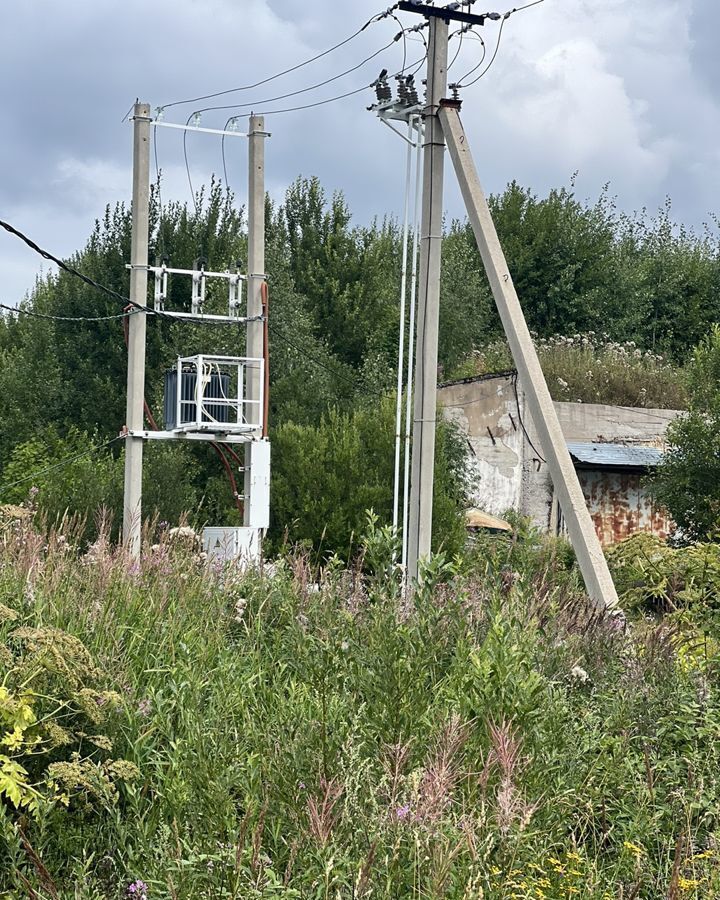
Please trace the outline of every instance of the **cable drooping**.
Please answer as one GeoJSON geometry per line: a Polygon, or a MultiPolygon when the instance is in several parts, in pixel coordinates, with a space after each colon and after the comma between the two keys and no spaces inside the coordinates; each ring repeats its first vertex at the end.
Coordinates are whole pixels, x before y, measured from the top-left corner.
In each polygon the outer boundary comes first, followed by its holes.
{"type": "MultiPolygon", "coordinates": [[[[53,316],[10,308],[13,311],[44,318],[66,321],[98,321],[110,318],[125,318],[130,314],[141,313],[161,319],[176,320],[172,314],[148,307],[134,301],[116,291],[97,282],[65,263],[57,257],[44,250],[28,237],[8,223],[0,220],[0,226],[13,235],[20,239],[43,258],[56,264],[64,271],[88,285],[122,303],[131,309],[126,309],[122,315],[103,317],[67,317],[53,316]]],[[[201,314],[196,317],[187,316],[185,321],[191,321],[197,324],[212,325],[232,324],[232,320],[226,320],[218,321],[205,319],[201,314]]],[[[263,316],[249,317],[242,321],[261,321],[263,316]]]]}
{"type": "Polygon", "coordinates": [[[220,91],[196,97],[164,104],[162,108],[169,108],[180,105],[199,102],[217,97],[224,96],[234,93],[254,89],[300,69],[330,54],[351,42],[375,22],[390,16],[397,8],[397,4],[389,9],[372,17],[351,35],[322,52],[280,72],[274,74],[253,84],[220,91]]]}
{"type": "Polygon", "coordinates": [[[310,86],[270,98],[243,103],[204,107],[193,111],[187,119],[186,124],[195,116],[205,112],[221,110],[253,108],[261,104],[271,103],[301,95],[325,86],[338,80],[356,71],[390,48],[404,33],[404,29],[397,37],[354,66],[338,74],[310,86]]]}
{"type": "Polygon", "coordinates": [[[450,39],[451,38],[459,34],[460,39],[458,48],[455,54],[452,59],[448,65],[447,69],[448,73],[457,60],[461,52],[465,33],[469,30],[469,26],[467,27],[462,27],[462,28],[450,35],[450,39]]]}
{"type": "Polygon", "coordinates": [[[470,82],[461,83],[459,86],[465,88],[474,84],[487,74],[487,73],[492,66],[497,56],[499,49],[502,37],[504,25],[511,13],[507,13],[503,18],[500,25],[497,42],[491,60],[479,75],[470,82]]]}
{"type": "Polygon", "coordinates": [[[144,312],[154,312],[131,300],[118,292],[95,281],[67,264],[52,254],[39,247],[34,241],[5,221],[0,220],[0,227],[21,240],[35,252],[45,259],[55,264],[61,269],[99,291],[125,304],[129,304],[144,312]]]}
{"type": "Polygon", "coordinates": [[[13,488],[33,480],[40,478],[49,473],[70,464],[75,461],[106,449],[117,441],[121,440],[121,436],[117,436],[103,444],[92,447],[79,453],[65,458],[59,462],[15,481],[0,486],[0,495],[13,488]]]}
{"type": "Polygon", "coordinates": [[[0,303],[0,308],[8,311],[14,314],[18,314],[51,321],[76,322],[95,322],[124,319],[128,318],[139,313],[140,309],[134,309],[118,314],[103,316],[92,317],[82,316],[60,316],[41,313],[17,307],[13,307],[6,304],[0,303]]]}
{"type": "Polygon", "coordinates": [[[487,48],[484,40],[482,36],[471,30],[470,34],[477,38],[480,42],[482,46],[482,54],[478,63],[461,77],[457,83],[457,87],[462,87],[464,80],[475,72],[483,65],[487,52],[487,48]]]}

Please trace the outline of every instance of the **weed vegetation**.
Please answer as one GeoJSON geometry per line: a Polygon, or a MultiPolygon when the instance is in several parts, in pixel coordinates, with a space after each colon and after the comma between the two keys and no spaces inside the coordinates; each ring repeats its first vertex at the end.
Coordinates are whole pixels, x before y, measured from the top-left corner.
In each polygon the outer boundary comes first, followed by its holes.
{"type": "MultiPolygon", "coordinates": [[[[598,403],[660,409],[687,409],[689,396],[686,372],[661,355],[638,347],[633,341],[619,342],[611,340],[605,335],[589,333],[535,339],[536,348],[553,400],[586,403],[598,403]]],[[[507,371],[515,367],[508,346],[504,340],[498,340],[477,351],[456,370],[448,380],[507,371]]]]}
{"type": "MultiPolygon", "coordinates": [[[[569,548],[518,525],[511,536],[481,539],[460,558],[434,557],[412,602],[400,591],[389,532],[370,520],[361,558],[353,567],[290,553],[258,572],[208,565],[185,532],[147,534],[143,560],[134,565],[108,541],[105,526],[89,550],[79,550],[70,527],[47,534],[27,516],[7,513],[0,540],[0,894],[6,898],[143,898],[487,898],[507,900],[716,897],[720,892],[720,701],[717,644],[703,610],[717,600],[711,593],[677,613],[636,609],[628,618],[593,611],[580,587],[569,548]]],[[[630,582],[633,554],[621,561],[630,582]]]]}

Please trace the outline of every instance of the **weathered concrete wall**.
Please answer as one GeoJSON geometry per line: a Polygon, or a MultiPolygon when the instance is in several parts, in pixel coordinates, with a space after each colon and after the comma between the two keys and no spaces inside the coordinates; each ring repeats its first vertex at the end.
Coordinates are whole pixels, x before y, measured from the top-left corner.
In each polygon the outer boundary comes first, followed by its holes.
{"type": "Polygon", "coordinates": [[[458,382],[439,388],[438,400],[448,419],[456,423],[472,450],[471,467],[475,483],[472,501],[475,506],[495,516],[502,516],[510,509],[519,509],[523,446],[516,401],[510,376],[494,376],[487,378],[458,382]]]}
{"type": "MultiPolygon", "coordinates": [[[[562,517],[554,497],[554,491],[535,426],[527,409],[521,385],[516,396],[512,374],[471,379],[443,386],[439,389],[438,400],[448,418],[457,423],[473,452],[472,466],[478,482],[471,502],[479,508],[499,517],[511,508],[529,517],[537,527],[556,531],[562,528],[562,517]]],[[[610,543],[639,530],[650,530],[662,536],[668,533],[671,523],[663,513],[654,507],[636,474],[581,469],[578,474],[601,542],[610,543]]],[[[566,441],[623,443],[664,449],[667,426],[678,415],[679,411],[564,402],[556,402],[555,406],[566,441]]]]}
{"type": "Polygon", "coordinates": [[[676,410],[634,408],[595,404],[584,404],[568,402],[555,402],[555,406],[566,441],[610,442],[634,444],[664,448],[666,431],[669,424],[679,414],[676,410]]]}

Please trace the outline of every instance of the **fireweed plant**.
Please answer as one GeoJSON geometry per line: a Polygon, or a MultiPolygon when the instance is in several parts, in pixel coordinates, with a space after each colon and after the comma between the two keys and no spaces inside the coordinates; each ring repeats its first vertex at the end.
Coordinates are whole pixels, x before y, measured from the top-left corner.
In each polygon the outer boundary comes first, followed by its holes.
{"type": "Polygon", "coordinates": [[[0,896],[92,900],[200,898],[587,898],[708,898],[720,894],[720,698],[716,657],[698,648],[699,608],[680,620],[665,612],[610,616],[591,610],[566,545],[543,538],[519,522],[509,537],[483,537],[459,559],[434,558],[412,601],[403,596],[382,531],[372,522],[361,559],[349,569],[333,559],[319,566],[292,552],[255,573],[209,565],[192,545],[147,533],[139,566],[107,540],[103,527],[90,550],[79,549],[71,528],[48,534],[20,516],[0,532],[0,686],[0,756],[26,768],[44,799],[37,806],[6,790],[0,796],[0,896]],[[32,635],[54,635],[42,660],[46,689],[13,675],[32,635]],[[73,697],[86,689],[112,700],[113,712],[92,728],[73,697]],[[31,741],[53,723],[73,736],[74,744],[42,760],[31,741]],[[78,770],[48,787],[50,761],[92,768],[105,789],[89,791],[78,770]],[[109,775],[110,760],[123,760],[126,778],[109,775]]]}

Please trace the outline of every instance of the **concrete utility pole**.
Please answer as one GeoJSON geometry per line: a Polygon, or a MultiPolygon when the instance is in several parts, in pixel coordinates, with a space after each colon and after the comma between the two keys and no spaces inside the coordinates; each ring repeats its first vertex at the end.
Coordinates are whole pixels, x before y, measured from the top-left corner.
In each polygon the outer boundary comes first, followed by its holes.
{"type": "Polygon", "coordinates": [[[418,577],[420,561],[428,557],[431,550],[436,414],[438,337],[442,235],[444,166],[445,142],[438,115],[447,87],[448,23],[445,18],[431,17],[429,24],[428,76],[423,171],[423,202],[421,230],[419,293],[415,372],[415,391],[407,575],[410,580],[418,577]]]}
{"type": "Polygon", "coordinates": [[[458,112],[458,105],[449,101],[440,108],[439,117],[475,236],[513,357],[541,443],[588,593],[601,607],[615,608],[619,601],[603,552],[593,525],[521,307],[507,265],[458,112]]]}
{"type": "MultiPolygon", "coordinates": [[[[250,119],[249,138],[248,222],[247,301],[247,317],[261,316],[263,312],[262,286],[265,276],[265,141],[266,137],[264,117],[252,115],[250,119]]],[[[247,322],[246,356],[255,359],[263,358],[264,330],[262,321],[247,322]]],[[[244,502],[244,523],[247,527],[252,524],[250,519],[251,505],[249,501],[251,490],[252,447],[248,443],[245,455],[244,502]]],[[[247,400],[259,402],[261,395],[261,381],[259,369],[254,368],[249,371],[247,387],[247,400]]],[[[254,437],[259,440],[262,433],[258,432],[254,437]]]]}
{"type": "MultiPolygon", "coordinates": [[[[134,304],[146,306],[147,298],[150,176],[150,105],[136,102],[134,109],[133,181],[130,298],[134,304]]],[[[143,437],[127,436],[125,440],[125,456],[123,540],[131,556],[136,559],[140,556],[142,524],[142,491],[143,437]]],[[[140,433],[144,425],[145,351],[146,341],[146,313],[135,313],[129,317],[126,427],[131,432],[140,433]]]]}

